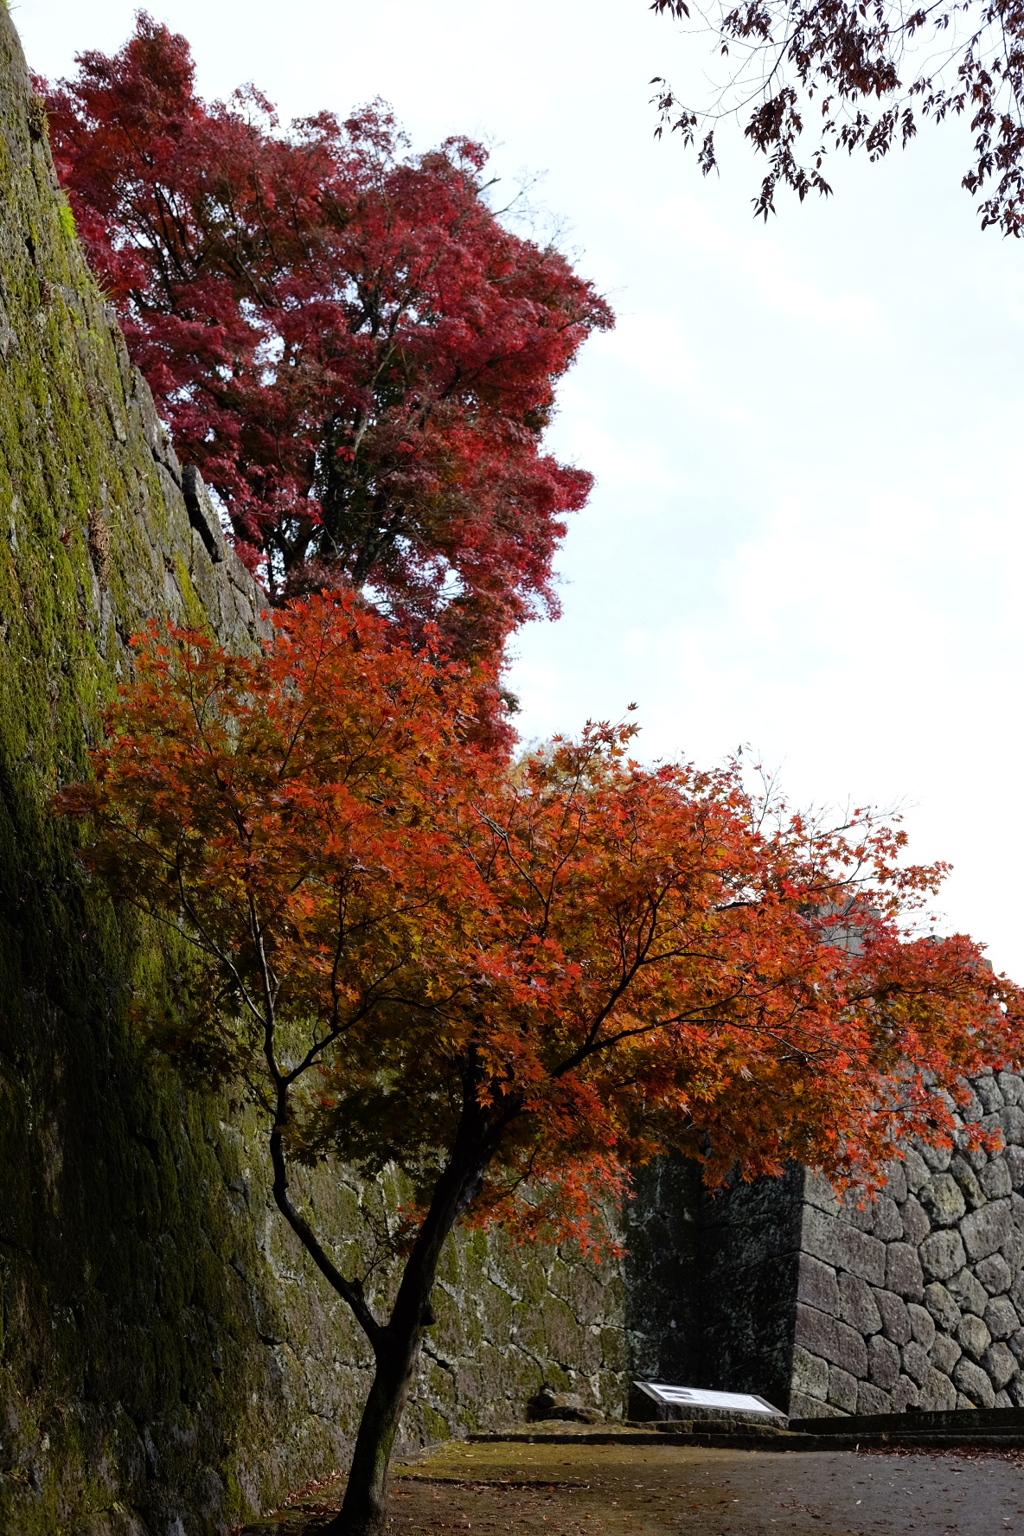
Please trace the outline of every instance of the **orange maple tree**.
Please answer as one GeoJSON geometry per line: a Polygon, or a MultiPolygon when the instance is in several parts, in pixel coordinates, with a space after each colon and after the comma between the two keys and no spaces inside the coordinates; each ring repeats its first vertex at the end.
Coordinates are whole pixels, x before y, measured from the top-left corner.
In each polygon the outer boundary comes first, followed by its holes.
{"type": "Polygon", "coordinates": [[[177,929],[197,950],[201,975],[188,1011],[162,1028],[162,1042],[250,1092],[265,1114],[276,1204],[324,1277],[353,1310],[376,1361],[337,1533],[383,1531],[389,1458],[414,1374],[442,1247],[458,1222],[502,1223],[515,1233],[600,1242],[601,1218],[635,1166],[671,1148],[701,1160],[711,1182],[778,1171],[792,1157],[839,1178],[872,1179],[903,1136],[952,1137],[965,1076],[1015,1054],[1022,994],[988,967],[972,940],[909,937],[905,917],[933,892],[945,869],[902,864],[903,836],[862,815],[839,829],[811,823],[748,792],[735,765],[707,772],[682,763],[648,767],[630,758],[631,726],[598,725],[513,761],[475,730],[479,679],[428,647],[414,651],[353,595],[312,597],[274,614],[274,635],[257,656],[231,656],[199,632],[151,629],[137,646],[137,677],[109,714],[107,743],[93,752],[94,781],[64,790],[58,805],[89,824],[83,857],[124,898],[177,929]],[[339,1267],[336,1246],[351,1234],[317,1231],[289,1184],[294,1161],[334,1160],[373,1178],[389,1167],[404,1175],[405,1207],[392,1213],[390,1284],[339,1267]]]}

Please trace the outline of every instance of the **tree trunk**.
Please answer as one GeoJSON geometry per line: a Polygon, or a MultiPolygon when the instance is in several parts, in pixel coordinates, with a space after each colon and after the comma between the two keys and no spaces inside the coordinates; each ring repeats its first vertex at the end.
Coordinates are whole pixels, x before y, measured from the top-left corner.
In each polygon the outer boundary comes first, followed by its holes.
{"type": "Polygon", "coordinates": [[[384,1536],[387,1518],[387,1486],[389,1465],[417,1362],[424,1328],[434,1321],[431,1298],[443,1245],[461,1215],[479,1191],[484,1172],[511,1114],[490,1123],[475,1101],[475,1082],[470,1081],[451,1157],[435,1186],[429,1209],[408,1257],[388,1325],[371,1333],[375,1358],[375,1378],[362,1416],[342,1508],[327,1530],[329,1536],[384,1536]]]}
{"type": "Polygon", "coordinates": [[[469,1174],[450,1165],[440,1180],[433,1201],[405,1268],[391,1318],[374,1343],[376,1374],[363,1412],[341,1512],[327,1528],[328,1536],[380,1536],[386,1529],[388,1472],[393,1449],[418,1360],[423,1329],[434,1321],[430,1301],[442,1248],[461,1211],[480,1181],[476,1166],[469,1174]]]}
{"type": "Polygon", "coordinates": [[[402,1340],[390,1338],[382,1344],[372,1387],[363,1412],[341,1512],[328,1527],[328,1536],[379,1536],[386,1531],[389,1467],[403,1412],[418,1358],[421,1330],[417,1328],[413,1337],[402,1340]]]}

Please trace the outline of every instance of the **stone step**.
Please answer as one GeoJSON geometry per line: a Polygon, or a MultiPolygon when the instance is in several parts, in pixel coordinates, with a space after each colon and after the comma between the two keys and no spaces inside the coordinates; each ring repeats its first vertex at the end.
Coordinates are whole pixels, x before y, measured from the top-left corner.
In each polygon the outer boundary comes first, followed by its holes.
{"type": "Polygon", "coordinates": [[[466,1440],[485,1443],[636,1445],[664,1445],[782,1451],[828,1451],[894,1447],[948,1449],[959,1447],[1009,1449],[1024,1447],[1024,1410],[1008,1409],[854,1417],[838,1417],[793,1421],[789,1429],[751,1427],[748,1423],[716,1424],[714,1429],[678,1421],[658,1424],[619,1423],[596,1426],[572,1425],[530,1425],[499,1432],[469,1434],[466,1440]]]}
{"type": "Polygon", "coordinates": [[[830,1435],[839,1432],[865,1432],[872,1433],[888,1431],[968,1432],[973,1435],[982,1432],[1018,1432],[1024,1435],[1024,1408],[1002,1407],[939,1411],[919,1411],[874,1415],[844,1415],[789,1419],[789,1428],[795,1432],[830,1435]]]}

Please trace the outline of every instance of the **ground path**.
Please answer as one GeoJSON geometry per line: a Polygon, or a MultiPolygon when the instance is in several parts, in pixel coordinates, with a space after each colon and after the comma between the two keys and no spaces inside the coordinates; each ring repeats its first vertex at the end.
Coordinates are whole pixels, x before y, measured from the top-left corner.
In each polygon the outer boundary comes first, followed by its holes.
{"type": "MultiPolygon", "coordinates": [[[[392,1529],[396,1536],[431,1536],[471,1530],[478,1536],[701,1536],[948,1536],[997,1536],[1004,1531],[1024,1536],[1024,1457],[1021,1453],[779,1452],[650,1445],[478,1443],[452,1442],[415,1465],[395,1470],[392,1529]]],[[[321,1491],[273,1519],[247,1528],[245,1536],[315,1535],[330,1502],[337,1508],[339,1488],[321,1491]]]]}

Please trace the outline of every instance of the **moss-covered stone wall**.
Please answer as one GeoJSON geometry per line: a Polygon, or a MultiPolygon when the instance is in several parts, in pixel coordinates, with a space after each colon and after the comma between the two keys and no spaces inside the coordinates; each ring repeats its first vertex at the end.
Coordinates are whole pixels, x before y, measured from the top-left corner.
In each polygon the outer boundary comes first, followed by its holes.
{"type": "MultiPolygon", "coordinates": [[[[362,1341],[289,1238],[268,1201],[259,1125],[234,1105],[186,1091],[165,1062],[143,1050],[126,1022],[133,998],[151,991],[184,998],[181,957],[83,882],[73,856],[72,831],[46,811],[54,787],[83,773],[100,711],[127,664],[126,638],[149,615],[187,617],[241,646],[254,642],[260,594],[223,543],[198,483],[181,469],[78,248],[72,216],[53,179],[45,132],[7,9],[0,5],[0,1178],[0,1530],[23,1536],[201,1536],[220,1531],[344,1460],[366,1375],[362,1341]]],[[[625,1362],[621,1276],[565,1252],[512,1250],[499,1235],[453,1244],[409,1430],[415,1438],[521,1417],[527,1399],[546,1381],[615,1409],[622,1401],[625,1362]]],[[[308,1187],[308,1200],[343,1237],[353,1228],[363,1190],[319,1175],[308,1187]]]]}

